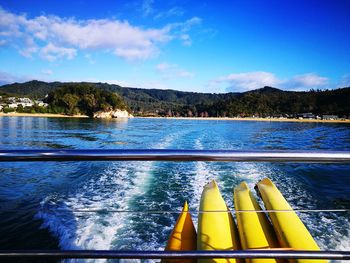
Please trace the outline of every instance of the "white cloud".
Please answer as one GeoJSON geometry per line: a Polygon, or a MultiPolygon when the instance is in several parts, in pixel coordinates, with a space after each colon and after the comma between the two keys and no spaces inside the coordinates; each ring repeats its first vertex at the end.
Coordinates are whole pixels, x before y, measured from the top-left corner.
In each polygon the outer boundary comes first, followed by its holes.
{"type": "MultiPolygon", "coordinates": [[[[79,20],[72,18],[63,18],[56,16],[41,16],[33,18],[27,18],[26,15],[16,15],[5,10],[0,7],[0,43],[10,42],[13,46],[18,48],[20,53],[25,56],[30,57],[34,54],[38,53],[44,58],[51,61],[61,58],[66,58],[71,59],[81,50],[90,50],[88,51],[101,50],[106,51],[127,60],[147,59],[156,56],[159,52],[159,48],[161,44],[166,43],[174,39],[182,39],[185,43],[189,43],[190,37],[186,36],[184,40],[183,34],[188,34],[192,27],[201,23],[201,18],[195,17],[183,22],[169,24],[161,28],[146,28],[134,26],[125,21],[113,19],[101,19],[79,20]]],[[[153,1],[145,1],[145,10],[150,10],[153,1]]]]}
{"type": "Polygon", "coordinates": [[[260,88],[264,86],[273,86],[281,82],[276,78],[274,74],[267,72],[259,71],[257,72],[235,73],[222,77],[212,80],[209,85],[212,87],[225,85],[228,91],[245,91],[260,88]]]}
{"type": "Polygon", "coordinates": [[[192,45],[192,41],[189,35],[187,34],[182,34],[180,37],[180,38],[183,42],[183,45],[188,46],[192,45]]]}
{"type": "Polygon", "coordinates": [[[183,9],[179,7],[174,7],[168,10],[163,12],[159,12],[158,14],[154,16],[154,19],[161,19],[175,16],[176,17],[182,16],[185,13],[183,9]]]}
{"type": "Polygon", "coordinates": [[[21,55],[30,58],[28,57],[32,57],[32,54],[36,53],[38,51],[38,47],[32,37],[28,36],[25,36],[24,39],[24,46],[23,48],[19,50],[19,52],[21,55]]]}
{"type": "Polygon", "coordinates": [[[299,75],[295,76],[292,78],[286,81],[282,84],[282,87],[292,90],[304,90],[312,88],[321,88],[325,87],[328,83],[328,78],[320,76],[314,73],[306,73],[308,74],[299,75]]]}
{"type": "Polygon", "coordinates": [[[44,69],[43,71],[42,69],[42,74],[47,75],[49,76],[53,74],[53,71],[49,69],[44,69]]]}
{"type": "Polygon", "coordinates": [[[191,78],[195,75],[191,72],[190,72],[180,69],[178,72],[178,76],[181,77],[187,78],[191,78]]]}
{"type": "Polygon", "coordinates": [[[20,24],[26,21],[25,17],[21,15],[15,15],[11,13],[7,12],[0,7],[0,30],[1,28],[0,35],[1,37],[12,36],[19,36],[22,34],[20,28],[20,24]]]}
{"type": "Polygon", "coordinates": [[[173,36],[181,40],[184,46],[189,46],[192,44],[192,40],[188,32],[195,27],[200,25],[202,23],[202,19],[198,17],[194,17],[190,19],[189,19],[184,22],[180,23],[172,23],[164,27],[168,30],[173,32],[173,36]]]}
{"type": "Polygon", "coordinates": [[[143,16],[147,16],[153,13],[154,12],[153,3],[154,5],[154,0],[143,0],[141,9],[142,9],[143,16]]]}
{"type": "Polygon", "coordinates": [[[25,76],[19,75],[15,75],[5,72],[0,71],[0,85],[8,84],[16,82],[24,82],[29,80],[32,78],[25,76]]]}
{"type": "Polygon", "coordinates": [[[92,65],[96,63],[96,61],[92,58],[91,54],[85,54],[84,56],[91,65],[92,63],[92,65]]]}
{"type": "Polygon", "coordinates": [[[154,5],[155,0],[143,0],[141,4],[141,10],[140,10],[143,17],[147,17],[151,15],[153,15],[153,19],[158,20],[156,19],[161,19],[171,17],[178,17],[182,16],[185,12],[181,7],[175,6],[167,10],[163,11],[159,11],[159,9],[155,8],[154,5]]]}
{"type": "Polygon", "coordinates": [[[163,79],[169,79],[178,77],[185,78],[192,78],[194,75],[194,73],[187,71],[183,69],[176,64],[161,63],[156,65],[156,70],[161,74],[163,79]]]}
{"type": "Polygon", "coordinates": [[[339,88],[350,87],[350,74],[347,74],[343,76],[342,77],[338,85],[336,86],[339,88]]]}
{"type": "Polygon", "coordinates": [[[308,90],[312,88],[325,88],[329,82],[328,78],[320,76],[314,73],[309,73],[301,75],[297,75],[289,79],[281,79],[271,72],[258,71],[256,72],[234,73],[221,77],[211,80],[208,85],[210,89],[215,92],[232,91],[240,92],[245,91],[257,89],[261,88],[265,86],[270,86],[290,90],[308,90]]]}
{"type": "Polygon", "coordinates": [[[49,61],[55,61],[56,59],[63,58],[72,59],[76,56],[77,52],[74,48],[68,48],[55,46],[54,44],[50,43],[49,42],[46,46],[41,49],[40,53],[41,57],[49,61]]]}
{"type": "Polygon", "coordinates": [[[24,49],[19,50],[19,53],[23,56],[29,58],[31,58],[33,54],[37,52],[38,50],[39,49],[35,46],[27,46],[23,48],[24,49]]]}
{"type": "Polygon", "coordinates": [[[152,47],[145,49],[134,48],[124,47],[116,48],[114,54],[127,60],[144,59],[146,59],[152,57],[158,53],[158,51],[156,48],[152,47]]]}
{"type": "Polygon", "coordinates": [[[182,28],[182,32],[186,32],[190,31],[193,26],[196,26],[202,23],[202,19],[198,17],[194,17],[188,20],[184,23],[182,28]]]}
{"type": "Polygon", "coordinates": [[[156,69],[161,72],[165,72],[164,71],[175,66],[173,63],[173,65],[166,63],[161,63],[156,65],[156,69]]]}

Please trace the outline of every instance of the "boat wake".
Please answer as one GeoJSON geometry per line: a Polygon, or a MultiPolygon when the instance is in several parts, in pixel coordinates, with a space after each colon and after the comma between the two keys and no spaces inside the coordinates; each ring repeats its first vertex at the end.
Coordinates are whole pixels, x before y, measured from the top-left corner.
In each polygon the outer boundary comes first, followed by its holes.
{"type": "MultiPolygon", "coordinates": [[[[95,164],[102,166],[96,170],[98,174],[93,175],[73,191],[66,194],[52,194],[43,200],[37,217],[43,220],[42,227],[47,228],[57,237],[61,248],[66,249],[119,249],[162,250],[178,214],[150,214],[115,212],[116,211],[145,211],[149,210],[164,211],[180,211],[184,200],[189,201],[190,211],[198,210],[202,190],[205,184],[214,179],[218,182],[223,196],[229,207],[233,207],[233,187],[246,180],[251,190],[257,182],[265,177],[271,178],[295,209],[318,209],[318,204],[313,202],[314,198],[305,188],[302,182],[297,178],[278,166],[264,163],[213,163],[201,162],[179,163],[153,162],[111,162],[95,164]]],[[[344,215],[307,213],[300,213],[301,218],[317,241],[322,249],[333,249],[346,250],[350,249],[350,222],[344,215]]],[[[180,147],[176,143],[187,134],[180,132],[169,135],[158,143],[153,144],[151,148],[159,148],[180,147]]],[[[192,146],[196,149],[204,149],[206,144],[199,135],[192,140],[192,146]]],[[[196,227],[198,214],[191,214],[196,227]]],[[[93,262],[104,262],[104,260],[93,260],[93,262]]]]}
{"type": "MultiPolygon", "coordinates": [[[[197,210],[199,209],[200,200],[202,192],[204,186],[212,180],[216,180],[219,184],[222,182],[218,180],[219,173],[213,168],[212,163],[204,162],[194,162],[194,172],[190,179],[190,190],[192,193],[191,199],[189,200],[190,204],[189,205],[197,210]]],[[[197,138],[194,143],[194,148],[197,150],[203,150],[204,148],[200,138],[197,138]]],[[[198,218],[198,214],[196,213],[191,215],[195,226],[197,228],[198,218]]]]}
{"type": "MultiPolygon", "coordinates": [[[[135,197],[144,195],[151,178],[154,162],[116,162],[108,164],[107,168],[103,168],[101,174],[97,174],[86,181],[73,192],[66,195],[51,195],[45,198],[41,203],[41,208],[36,217],[43,220],[42,228],[46,228],[58,238],[61,249],[102,249],[106,250],[111,249],[112,243],[119,238],[118,233],[128,224],[132,224],[132,222],[127,222],[128,216],[126,212],[114,212],[117,211],[128,211],[135,208],[129,205],[135,197]]],[[[167,148],[179,134],[174,134],[169,136],[160,142],[154,145],[154,148],[167,148]]],[[[106,260],[93,260],[93,262],[103,262],[106,260]]],[[[73,260],[68,262],[77,262],[73,260]]]]}

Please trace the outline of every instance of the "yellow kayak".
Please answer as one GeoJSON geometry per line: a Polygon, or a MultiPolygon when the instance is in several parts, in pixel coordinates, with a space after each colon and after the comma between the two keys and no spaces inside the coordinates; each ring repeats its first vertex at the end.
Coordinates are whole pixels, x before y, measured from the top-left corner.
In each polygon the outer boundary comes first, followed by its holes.
{"type": "MultiPolygon", "coordinates": [[[[265,214],[260,212],[251,212],[257,210],[261,211],[262,210],[250,190],[248,186],[244,181],[234,189],[234,198],[235,210],[243,211],[245,210],[249,212],[238,212],[236,213],[238,229],[242,249],[264,249],[277,248],[279,245],[274,231],[271,224],[265,214]]],[[[246,259],[246,263],[273,263],[278,262],[274,259],[246,259]]]]}
{"type": "MultiPolygon", "coordinates": [[[[169,237],[165,250],[183,251],[184,250],[196,250],[196,246],[197,238],[196,231],[190,214],[188,211],[188,205],[186,201],[185,203],[182,212],[179,216],[173,229],[169,237]]],[[[178,260],[162,260],[162,262],[175,263],[181,263],[179,262],[188,263],[195,263],[197,259],[180,259],[178,260]]]]}
{"type": "MultiPolygon", "coordinates": [[[[213,181],[206,185],[203,190],[200,203],[200,212],[198,220],[197,250],[236,250],[240,249],[238,233],[237,229],[230,211],[229,211],[225,202],[222,197],[215,181],[213,181]],[[216,211],[223,211],[221,212],[214,212],[216,211]]],[[[238,262],[238,260],[232,259],[199,259],[198,262],[238,262]]]]}
{"type": "MultiPolygon", "coordinates": [[[[319,251],[320,249],[315,241],[309,232],[296,213],[294,211],[290,212],[269,212],[269,214],[279,242],[281,247],[299,250],[315,250],[319,251]]],[[[263,200],[266,210],[292,210],[292,208],[274,184],[267,177],[258,183],[257,186],[259,192],[263,200]]],[[[326,260],[290,260],[290,262],[307,263],[320,263],[329,262],[326,260]]]]}

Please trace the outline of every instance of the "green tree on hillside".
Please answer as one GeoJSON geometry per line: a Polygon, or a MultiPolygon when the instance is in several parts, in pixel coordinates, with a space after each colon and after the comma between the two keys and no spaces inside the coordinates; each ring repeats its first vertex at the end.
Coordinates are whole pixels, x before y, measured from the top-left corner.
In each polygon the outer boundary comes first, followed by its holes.
{"type": "Polygon", "coordinates": [[[114,109],[128,110],[126,104],[122,98],[118,95],[114,93],[104,90],[95,88],[91,85],[82,83],[84,84],[68,84],[61,87],[50,93],[46,99],[46,102],[49,103],[49,108],[51,112],[56,113],[61,113],[71,115],[78,114],[82,114],[92,116],[94,112],[101,111],[116,110],[114,109]]]}

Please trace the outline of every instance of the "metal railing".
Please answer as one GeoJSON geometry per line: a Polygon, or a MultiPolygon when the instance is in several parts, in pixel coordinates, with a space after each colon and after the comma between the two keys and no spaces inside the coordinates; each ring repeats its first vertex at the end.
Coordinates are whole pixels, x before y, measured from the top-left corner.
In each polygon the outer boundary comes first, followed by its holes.
{"type": "Polygon", "coordinates": [[[317,251],[275,250],[269,249],[271,250],[245,250],[205,251],[140,251],[136,250],[128,251],[98,250],[81,250],[49,251],[45,250],[19,251],[0,251],[0,258],[16,258],[20,257],[41,258],[58,258],[56,259],[72,258],[89,259],[87,258],[102,259],[182,259],[199,258],[203,259],[218,258],[238,258],[242,259],[247,258],[270,258],[299,259],[322,259],[345,260],[350,260],[350,251],[317,251]]]}
{"type": "Polygon", "coordinates": [[[334,151],[330,152],[326,151],[247,151],[221,150],[173,150],[163,149],[141,150],[99,149],[93,150],[0,150],[0,162],[9,161],[17,162],[20,161],[183,161],[205,161],[228,162],[302,162],[325,163],[350,163],[350,152],[346,151],[334,151]]]}
{"type": "MultiPolygon", "coordinates": [[[[142,150],[122,150],[116,149],[106,150],[102,149],[86,150],[53,150],[0,150],[0,162],[64,161],[183,161],[247,162],[293,162],[316,163],[350,163],[350,151],[243,151],[221,150],[168,150],[162,149],[142,150]]],[[[219,250],[207,251],[142,251],[134,250],[130,251],[108,250],[6,250],[0,250],[0,258],[54,258],[58,259],[75,258],[85,259],[90,258],[98,259],[102,258],[107,259],[176,259],[199,258],[269,258],[300,259],[319,259],[350,260],[350,251],[308,251],[276,249],[260,250],[227,250],[223,251],[219,250]]]]}

